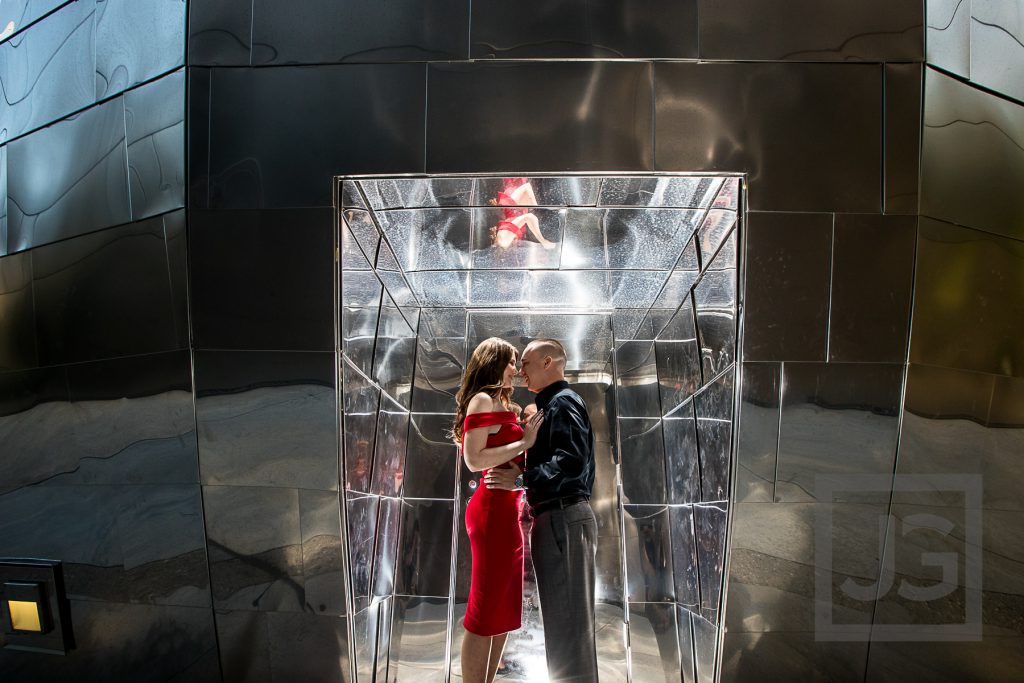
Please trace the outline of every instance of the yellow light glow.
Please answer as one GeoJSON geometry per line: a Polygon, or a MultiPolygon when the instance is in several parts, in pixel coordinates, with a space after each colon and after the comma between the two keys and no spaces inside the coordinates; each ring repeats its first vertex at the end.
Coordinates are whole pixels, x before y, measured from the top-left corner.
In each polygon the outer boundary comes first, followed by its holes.
{"type": "Polygon", "coordinates": [[[38,603],[33,602],[9,600],[8,605],[13,629],[19,631],[23,631],[42,632],[38,603]]]}

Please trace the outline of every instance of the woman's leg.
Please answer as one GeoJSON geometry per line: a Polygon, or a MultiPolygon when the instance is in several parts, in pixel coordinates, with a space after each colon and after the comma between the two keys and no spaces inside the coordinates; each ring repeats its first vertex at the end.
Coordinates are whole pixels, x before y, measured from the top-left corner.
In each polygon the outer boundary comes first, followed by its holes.
{"type": "Polygon", "coordinates": [[[463,683],[485,683],[490,680],[487,676],[489,669],[489,660],[492,647],[492,637],[480,636],[467,631],[463,639],[461,657],[463,683]]]}
{"type": "Polygon", "coordinates": [[[537,201],[531,183],[528,181],[511,192],[510,196],[517,205],[528,205],[537,206],[537,201]]]}
{"type": "Polygon", "coordinates": [[[487,667],[487,675],[486,682],[491,683],[494,679],[502,658],[503,651],[507,638],[507,633],[492,637],[489,659],[487,667]]]}
{"type": "Polygon", "coordinates": [[[557,245],[543,237],[540,230],[538,217],[531,212],[517,217],[512,221],[520,225],[525,224],[537,241],[546,249],[552,249],[557,245]]]}

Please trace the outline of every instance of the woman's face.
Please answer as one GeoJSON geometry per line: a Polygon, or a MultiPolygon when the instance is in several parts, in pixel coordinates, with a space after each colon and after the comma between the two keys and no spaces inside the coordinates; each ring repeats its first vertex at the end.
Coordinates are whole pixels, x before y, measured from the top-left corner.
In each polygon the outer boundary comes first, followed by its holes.
{"type": "Polygon", "coordinates": [[[512,388],[513,378],[516,374],[517,355],[513,354],[510,359],[509,363],[506,366],[503,375],[503,388],[512,388]]]}

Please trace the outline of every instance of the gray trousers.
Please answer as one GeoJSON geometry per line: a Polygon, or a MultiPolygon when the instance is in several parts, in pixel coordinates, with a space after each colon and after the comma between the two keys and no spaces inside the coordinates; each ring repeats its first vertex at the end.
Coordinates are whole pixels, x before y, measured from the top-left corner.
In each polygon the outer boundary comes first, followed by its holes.
{"type": "Polygon", "coordinates": [[[596,519],[589,503],[584,501],[569,506],[540,513],[534,520],[531,536],[531,550],[537,581],[544,627],[546,656],[549,676],[552,683],[590,683],[598,680],[595,632],[595,576],[597,533],[596,519]]]}

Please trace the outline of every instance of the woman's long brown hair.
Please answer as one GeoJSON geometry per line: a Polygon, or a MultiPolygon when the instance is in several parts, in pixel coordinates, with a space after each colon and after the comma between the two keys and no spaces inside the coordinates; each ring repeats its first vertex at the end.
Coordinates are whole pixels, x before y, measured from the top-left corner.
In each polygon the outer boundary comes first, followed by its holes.
{"type": "Polygon", "coordinates": [[[518,407],[511,402],[512,387],[503,387],[504,372],[508,364],[517,354],[516,348],[502,338],[492,337],[480,343],[473,352],[466,369],[462,385],[456,395],[457,408],[453,426],[449,434],[454,442],[461,445],[464,423],[467,413],[468,406],[473,397],[483,391],[500,402],[507,410],[514,410],[518,407]]]}

